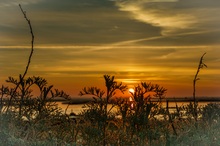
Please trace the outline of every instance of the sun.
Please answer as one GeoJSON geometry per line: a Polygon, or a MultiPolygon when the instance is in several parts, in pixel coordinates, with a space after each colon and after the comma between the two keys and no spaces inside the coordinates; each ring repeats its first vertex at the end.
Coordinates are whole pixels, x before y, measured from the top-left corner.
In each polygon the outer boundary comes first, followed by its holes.
{"type": "Polygon", "coordinates": [[[129,92],[133,94],[134,93],[134,89],[133,88],[129,88],[129,92]]]}

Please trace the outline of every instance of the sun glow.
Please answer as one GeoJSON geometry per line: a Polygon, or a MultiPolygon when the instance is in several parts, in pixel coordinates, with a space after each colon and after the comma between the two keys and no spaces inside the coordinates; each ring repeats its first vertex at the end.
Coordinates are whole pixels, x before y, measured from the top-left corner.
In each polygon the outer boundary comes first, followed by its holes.
{"type": "Polygon", "coordinates": [[[131,88],[130,87],[129,92],[133,94],[135,92],[133,88],[131,88]]]}

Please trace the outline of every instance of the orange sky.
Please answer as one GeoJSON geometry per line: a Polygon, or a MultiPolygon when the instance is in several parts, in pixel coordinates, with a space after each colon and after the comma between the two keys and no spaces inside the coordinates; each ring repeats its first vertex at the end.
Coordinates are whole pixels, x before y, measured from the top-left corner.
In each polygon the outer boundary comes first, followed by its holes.
{"type": "MultiPolygon", "coordinates": [[[[23,0],[21,4],[28,16],[31,20],[35,36],[35,49],[28,75],[42,76],[48,80],[49,84],[53,84],[57,88],[62,89],[72,96],[78,96],[79,91],[84,87],[91,86],[96,86],[103,88],[104,82],[103,75],[107,74],[115,76],[116,80],[128,85],[129,89],[142,81],[158,84],[168,89],[166,96],[173,97],[179,97],[192,96],[192,83],[201,55],[205,52],[204,62],[209,68],[202,69],[199,75],[200,79],[197,83],[197,96],[220,96],[220,28],[219,30],[220,19],[218,15],[220,11],[220,2],[216,0],[182,0],[143,0],[139,1],[133,0],[125,1],[127,0],[86,0],[82,1],[74,0],[69,1],[47,0],[32,0],[34,1],[23,0]]],[[[5,84],[5,80],[9,76],[17,77],[24,72],[30,49],[30,39],[29,29],[19,8],[16,0],[0,2],[0,17],[1,21],[0,28],[0,83],[5,84]]]]}

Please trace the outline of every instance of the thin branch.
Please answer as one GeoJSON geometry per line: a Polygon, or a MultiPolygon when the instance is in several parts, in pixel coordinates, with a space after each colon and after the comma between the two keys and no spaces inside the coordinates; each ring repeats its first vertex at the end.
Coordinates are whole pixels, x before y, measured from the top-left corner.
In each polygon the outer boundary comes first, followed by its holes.
{"type": "Polygon", "coordinates": [[[34,35],[32,27],[30,20],[29,18],[28,20],[26,13],[22,8],[20,4],[19,5],[19,6],[24,16],[24,17],[28,23],[31,35],[32,38],[31,43],[31,51],[29,56],[27,65],[24,73],[22,77],[22,80],[24,78],[27,73],[28,69],[30,65],[31,60],[34,50],[34,35]]]}
{"type": "Polygon", "coordinates": [[[193,94],[194,108],[194,117],[197,122],[197,111],[196,96],[196,82],[199,80],[198,75],[200,71],[200,69],[204,68],[202,67],[207,67],[203,62],[203,58],[206,53],[204,53],[201,57],[199,63],[196,74],[195,75],[193,82],[193,94]]]}
{"type": "Polygon", "coordinates": [[[200,60],[197,70],[196,74],[195,75],[193,82],[193,98],[195,103],[196,98],[195,100],[196,96],[196,81],[199,80],[198,75],[200,71],[200,68],[201,70],[204,66],[207,67],[203,62],[203,58],[206,53],[205,53],[201,56],[200,60]]]}
{"type": "Polygon", "coordinates": [[[24,72],[22,76],[20,74],[20,80],[18,84],[16,85],[15,89],[12,94],[9,100],[8,106],[6,110],[6,112],[7,112],[12,100],[14,97],[18,88],[19,88],[19,86],[23,81],[26,75],[30,65],[32,56],[34,51],[34,35],[31,23],[26,14],[26,13],[22,8],[20,4],[19,5],[20,9],[24,16],[24,17],[26,20],[29,26],[30,31],[31,35],[31,51],[29,56],[27,65],[24,72]]]}

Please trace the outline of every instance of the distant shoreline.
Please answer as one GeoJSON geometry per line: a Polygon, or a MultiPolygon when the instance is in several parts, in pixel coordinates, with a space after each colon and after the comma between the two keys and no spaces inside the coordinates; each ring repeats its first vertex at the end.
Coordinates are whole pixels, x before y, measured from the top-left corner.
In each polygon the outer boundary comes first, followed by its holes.
{"type": "MultiPolygon", "coordinates": [[[[169,98],[164,98],[160,100],[155,98],[152,98],[151,101],[154,102],[160,101],[163,102],[192,102],[194,101],[193,97],[167,97],[169,98]]],[[[85,104],[91,101],[92,101],[92,97],[91,99],[89,98],[82,99],[76,98],[75,100],[73,97],[71,101],[65,100],[61,103],[66,104],[85,104]]],[[[198,102],[220,102],[220,97],[197,97],[196,100],[198,102]]]]}
{"type": "MultiPolygon", "coordinates": [[[[80,97],[71,97],[70,100],[67,100],[60,97],[59,97],[52,99],[48,100],[48,102],[62,102],[62,104],[85,104],[89,102],[93,101],[93,98],[89,98],[87,96],[86,98],[80,97]]],[[[157,98],[151,98],[151,101],[154,102],[160,101],[163,102],[194,102],[193,97],[165,97],[167,98],[163,98],[160,100],[157,98]]],[[[196,100],[198,102],[220,102],[220,97],[197,97],[196,100]]],[[[4,98],[1,101],[2,103],[6,103],[10,100],[5,98],[4,98]]],[[[125,99],[127,98],[125,97],[124,97],[125,99]]]]}

